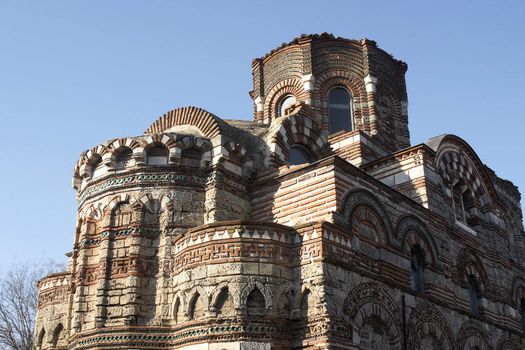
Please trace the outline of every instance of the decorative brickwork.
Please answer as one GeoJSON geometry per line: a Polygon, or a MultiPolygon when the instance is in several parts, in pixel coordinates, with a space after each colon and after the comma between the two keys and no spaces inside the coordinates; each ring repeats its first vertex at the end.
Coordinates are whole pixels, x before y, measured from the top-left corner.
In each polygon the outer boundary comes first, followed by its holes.
{"type": "Polygon", "coordinates": [[[68,271],[48,276],[40,281],[35,338],[36,349],[171,349],[202,350],[277,349],[514,350],[524,348],[525,248],[519,190],[484,165],[466,142],[453,135],[440,136],[420,145],[410,146],[404,76],[407,66],[382,50],[371,40],[348,40],[327,33],[302,36],[253,61],[253,92],[255,121],[225,121],[198,107],[185,107],[169,111],[152,124],[143,136],[116,138],[83,153],[74,168],[73,183],[79,209],[68,271]],[[328,93],[335,86],[351,94],[351,106],[341,106],[351,113],[353,130],[341,130],[330,135],[328,93]],[[278,112],[283,97],[294,95],[295,101],[278,112]]]}

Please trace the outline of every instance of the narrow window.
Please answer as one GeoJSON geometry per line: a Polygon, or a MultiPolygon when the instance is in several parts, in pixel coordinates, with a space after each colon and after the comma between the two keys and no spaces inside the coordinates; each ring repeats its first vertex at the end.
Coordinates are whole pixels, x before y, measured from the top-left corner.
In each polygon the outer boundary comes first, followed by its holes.
{"type": "Polygon", "coordinates": [[[420,245],[414,244],[411,249],[411,272],[412,286],[414,290],[418,293],[424,293],[424,264],[425,266],[424,257],[424,252],[420,245]]]}
{"type": "Polygon", "coordinates": [[[150,165],[166,165],[168,162],[168,158],[169,152],[168,150],[165,146],[158,144],[149,149],[147,152],[147,164],[150,165]]]}
{"type": "Polygon", "coordinates": [[[352,130],[352,106],[350,93],[345,88],[339,87],[331,89],[328,95],[329,130],[329,133],[332,134],[342,130],[347,131],[352,130]]]}
{"type": "Polygon", "coordinates": [[[521,323],[522,331],[525,332],[525,298],[522,298],[520,303],[521,319],[521,323]]]}
{"type": "Polygon", "coordinates": [[[466,224],[465,207],[464,194],[466,190],[466,186],[459,183],[455,184],[452,189],[453,195],[453,200],[454,212],[456,221],[466,224]]]}
{"type": "Polygon", "coordinates": [[[188,311],[188,315],[192,320],[201,318],[205,316],[205,310],[206,308],[204,302],[204,297],[203,297],[197,292],[192,299],[190,303],[190,306],[188,311]]]}
{"type": "Polygon", "coordinates": [[[292,165],[297,165],[314,162],[313,161],[314,159],[309,151],[303,147],[298,145],[295,145],[290,148],[289,155],[289,163],[292,165]]]}
{"type": "Polygon", "coordinates": [[[467,289],[469,297],[469,301],[470,311],[474,316],[479,316],[479,293],[478,284],[475,276],[470,274],[467,278],[467,289]]]}
{"type": "Polygon", "coordinates": [[[132,150],[126,147],[120,148],[117,152],[115,159],[115,166],[116,170],[120,170],[124,169],[129,166],[132,158],[132,150]]]}
{"type": "Polygon", "coordinates": [[[282,116],[286,115],[286,110],[296,103],[296,99],[294,95],[286,95],[280,102],[278,106],[278,116],[282,116]]]}

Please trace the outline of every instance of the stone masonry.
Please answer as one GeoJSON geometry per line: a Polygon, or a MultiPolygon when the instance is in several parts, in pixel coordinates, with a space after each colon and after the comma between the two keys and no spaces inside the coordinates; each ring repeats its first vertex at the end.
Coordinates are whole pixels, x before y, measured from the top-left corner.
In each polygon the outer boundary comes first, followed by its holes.
{"type": "Polygon", "coordinates": [[[165,349],[208,350],[271,349],[516,350],[525,348],[525,243],[519,190],[487,167],[465,141],[454,135],[441,135],[419,145],[410,145],[405,80],[406,65],[381,49],[372,40],[348,40],[324,33],[319,35],[304,35],[253,61],[253,83],[254,121],[224,120],[198,107],[184,107],[167,112],[148,127],[142,136],[112,139],[83,153],[74,168],[73,183],[78,202],[77,224],[67,271],[47,276],[39,282],[39,297],[35,336],[36,349],[165,349]]]}

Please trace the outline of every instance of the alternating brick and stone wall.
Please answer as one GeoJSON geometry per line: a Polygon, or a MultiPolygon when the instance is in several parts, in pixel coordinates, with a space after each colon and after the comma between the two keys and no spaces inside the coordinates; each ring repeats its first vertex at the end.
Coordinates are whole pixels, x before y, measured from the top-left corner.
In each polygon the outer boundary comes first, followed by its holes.
{"type": "Polygon", "coordinates": [[[253,62],[255,122],[224,120],[195,106],[170,110],[151,125],[142,136],[113,139],[83,153],[74,169],[73,184],[78,200],[78,220],[67,272],[49,275],[39,282],[39,300],[35,334],[36,349],[237,349],[382,349],[515,350],[523,347],[525,307],[525,246],[519,190],[485,166],[465,141],[453,135],[444,135],[410,147],[404,75],[407,67],[366,39],[355,41],[324,34],[299,37],[253,62]],[[351,130],[341,130],[330,135],[327,96],[331,88],[342,87],[351,95],[351,130]],[[296,102],[278,113],[283,98],[292,94],[296,102]]]}

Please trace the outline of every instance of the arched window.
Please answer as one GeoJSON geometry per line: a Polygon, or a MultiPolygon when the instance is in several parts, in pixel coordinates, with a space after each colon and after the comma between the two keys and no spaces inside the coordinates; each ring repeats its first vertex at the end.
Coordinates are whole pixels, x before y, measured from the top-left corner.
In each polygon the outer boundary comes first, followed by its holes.
{"type": "Polygon", "coordinates": [[[193,148],[184,149],[181,153],[180,164],[181,166],[197,168],[200,167],[201,162],[202,158],[202,154],[201,150],[198,149],[193,147],[193,148]]]}
{"type": "Polygon", "coordinates": [[[124,169],[129,166],[132,159],[132,157],[133,153],[131,149],[127,147],[122,147],[116,151],[115,162],[115,168],[116,170],[120,170],[124,169]]]}
{"type": "Polygon", "coordinates": [[[305,148],[299,145],[294,145],[290,148],[289,155],[289,163],[292,165],[298,165],[308,163],[310,163],[314,161],[314,159],[310,152],[305,148]]]}
{"type": "Polygon", "coordinates": [[[469,302],[470,312],[475,316],[479,316],[479,291],[478,284],[477,280],[475,276],[471,274],[471,275],[467,276],[467,289],[469,298],[469,302]]]}
{"type": "Polygon", "coordinates": [[[234,311],[234,306],[232,298],[230,295],[227,287],[223,287],[225,288],[222,288],[217,298],[215,305],[215,311],[216,309],[217,316],[224,316],[233,315],[234,311]]]}
{"type": "Polygon", "coordinates": [[[465,205],[465,195],[467,190],[467,186],[463,185],[462,182],[458,182],[452,187],[453,199],[453,204],[455,217],[456,221],[461,223],[466,224],[465,205]]]}
{"type": "Polygon", "coordinates": [[[424,289],[424,269],[425,265],[424,256],[424,251],[419,244],[414,244],[411,249],[411,272],[412,288],[418,293],[423,293],[424,289]]]}
{"type": "Polygon", "coordinates": [[[330,134],[343,130],[348,131],[352,130],[352,99],[350,93],[344,87],[335,87],[329,91],[328,96],[329,131],[330,134]]]}
{"type": "Polygon", "coordinates": [[[168,158],[169,152],[167,148],[163,145],[161,144],[157,144],[153,146],[147,151],[147,164],[150,165],[166,165],[168,162],[168,158]]]}
{"type": "Polygon", "coordinates": [[[294,95],[287,95],[283,98],[282,98],[278,105],[278,116],[284,116],[286,113],[286,109],[287,109],[296,103],[296,99],[294,95]]]}
{"type": "Polygon", "coordinates": [[[255,287],[248,296],[246,304],[247,312],[248,316],[260,316],[265,314],[266,310],[266,304],[264,296],[259,289],[255,287]]]}

